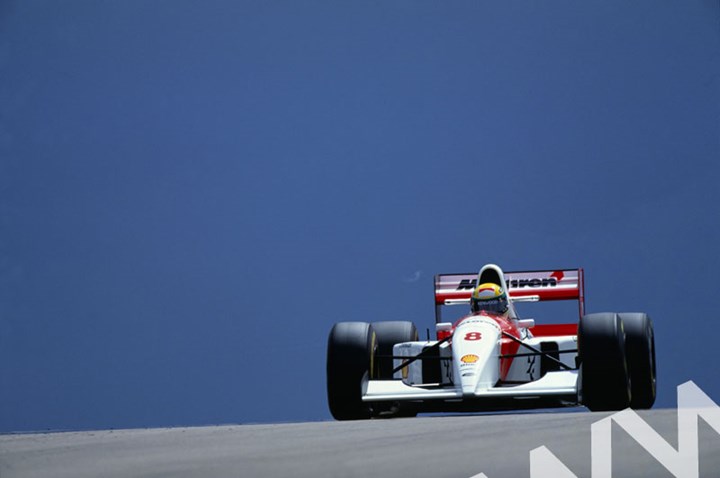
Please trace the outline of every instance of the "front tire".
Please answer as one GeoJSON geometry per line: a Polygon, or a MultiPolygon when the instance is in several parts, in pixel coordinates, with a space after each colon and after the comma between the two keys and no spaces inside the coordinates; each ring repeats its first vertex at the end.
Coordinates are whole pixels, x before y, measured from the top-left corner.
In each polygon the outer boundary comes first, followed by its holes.
{"type": "Polygon", "coordinates": [[[620,410],[628,407],[630,403],[630,380],[626,357],[625,334],[622,321],[617,313],[598,313],[584,316],[580,322],[578,330],[578,346],[580,361],[580,374],[581,402],[592,411],[609,411],[620,410]]]}
{"type": "Polygon", "coordinates": [[[342,322],[334,325],[329,336],[327,354],[327,384],[328,402],[331,414],[337,420],[356,420],[372,418],[372,409],[370,404],[362,401],[363,387],[363,382],[368,379],[373,378],[374,360],[377,344],[375,332],[369,323],[361,322],[342,322]]]}
{"type": "Polygon", "coordinates": [[[654,403],[656,396],[656,368],[653,325],[646,313],[620,313],[619,316],[623,322],[626,335],[626,354],[628,363],[632,393],[630,405],[632,409],[650,409],[654,403]]]}

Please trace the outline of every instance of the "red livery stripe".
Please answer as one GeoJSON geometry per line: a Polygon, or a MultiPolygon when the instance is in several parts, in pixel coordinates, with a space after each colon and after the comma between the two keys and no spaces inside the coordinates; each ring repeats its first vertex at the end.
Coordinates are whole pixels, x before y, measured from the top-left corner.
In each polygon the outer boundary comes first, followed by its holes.
{"type": "Polygon", "coordinates": [[[578,324],[574,323],[569,324],[545,324],[539,325],[529,328],[530,332],[536,337],[551,336],[562,336],[577,335],[578,324]]]}

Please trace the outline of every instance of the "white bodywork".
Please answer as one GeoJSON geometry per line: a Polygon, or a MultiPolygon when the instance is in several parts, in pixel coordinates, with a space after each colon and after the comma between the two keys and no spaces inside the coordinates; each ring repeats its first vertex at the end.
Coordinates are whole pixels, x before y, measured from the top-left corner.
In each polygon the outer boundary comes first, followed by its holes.
{"type": "MultiPolygon", "coordinates": [[[[363,401],[382,401],[475,398],[480,397],[529,397],[577,395],[578,372],[574,370],[551,371],[540,376],[538,357],[532,357],[533,362],[519,358],[514,359],[505,381],[515,385],[498,384],[500,365],[498,340],[495,332],[495,340],[481,340],[482,346],[459,341],[462,345],[443,343],[439,349],[439,356],[448,358],[440,367],[441,382],[424,384],[422,378],[423,361],[419,360],[407,365],[407,373],[396,371],[395,380],[369,380],[363,396],[363,401]],[[480,358],[474,363],[468,364],[461,359],[468,355],[475,355],[480,358]]],[[[394,355],[413,357],[438,341],[424,342],[410,342],[396,345],[394,355]]],[[[555,341],[559,346],[559,350],[575,349],[576,345],[576,336],[570,337],[555,337],[529,338],[523,341],[538,348],[541,342],[555,341]]],[[[492,326],[483,322],[457,328],[463,333],[472,330],[492,334],[492,326]]],[[[560,354],[561,361],[570,367],[574,366],[574,353],[560,354]]],[[[393,364],[397,367],[403,363],[402,359],[395,359],[393,364]]]]}

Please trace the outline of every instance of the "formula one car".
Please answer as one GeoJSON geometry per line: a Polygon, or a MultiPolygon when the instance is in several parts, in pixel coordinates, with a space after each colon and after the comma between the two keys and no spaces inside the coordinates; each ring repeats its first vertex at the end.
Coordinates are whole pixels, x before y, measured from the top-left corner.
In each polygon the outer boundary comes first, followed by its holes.
{"type": "Polygon", "coordinates": [[[585,315],[583,269],[505,273],[497,265],[487,264],[476,274],[440,274],[435,277],[436,340],[419,341],[415,324],[404,321],[376,322],[342,322],[335,324],[330,332],[327,353],[327,389],[330,412],[336,420],[413,416],[420,412],[492,411],[582,405],[593,411],[650,408],[656,399],[656,372],[653,325],[646,313],[597,313],[585,315]],[[579,323],[536,325],[532,319],[520,319],[514,303],[551,300],[578,300],[579,323]],[[441,320],[444,307],[472,303],[472,312],[453,323],[441,320]]]}

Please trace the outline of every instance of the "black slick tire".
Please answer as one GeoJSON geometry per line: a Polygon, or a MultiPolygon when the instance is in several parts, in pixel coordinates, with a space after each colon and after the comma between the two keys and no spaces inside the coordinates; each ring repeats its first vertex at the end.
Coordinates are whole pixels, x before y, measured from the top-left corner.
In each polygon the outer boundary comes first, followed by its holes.
{"type": "Polygon", "coordinates": [[[582,404],[592,411],[611,411],[620,410],[628,407],[630,403],[630,381],[626,357],[625,334],[622,321],[617,313],[598,313],[585,315],[580,322],[578,330],[578,345],[580,361],[580,387],[582,404]]]}
{"type": "Polygon", "coordinates": [[[620,313],[619,316],[623,323],[626,336],[625,348],[631,383],[631,397],[630,406],[634,409],[650,409],[654,403],[656,396],[656,368],[654,338],[654,332],[652,322],[646,313],[620,313]]]}
{"type": "Polygon", "coordinates": [[[356,420],[372,418],[372,409],[370,404],[362,401],[363,387],[364,381],[373,377],[374,361],[377,345],[375,333],[369,323],[361,322],[342,322],[334,325],[328,338],[327,359],[327,386],[328,402],[331,414],[337,420],[356,420]]]}

